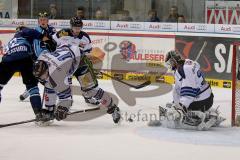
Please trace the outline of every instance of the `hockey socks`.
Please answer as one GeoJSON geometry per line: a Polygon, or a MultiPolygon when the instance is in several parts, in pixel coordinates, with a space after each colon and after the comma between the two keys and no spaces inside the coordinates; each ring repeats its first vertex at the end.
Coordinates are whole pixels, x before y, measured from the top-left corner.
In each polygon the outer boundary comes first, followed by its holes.
{"type": "Polygon", "coordinates": [[[39,90],[37,86],[34,87],[28,90],[30,97],[30,102],[32,107],[35,114],[39,113],[42,107],[40,93],[39,95],[39,90]]]}

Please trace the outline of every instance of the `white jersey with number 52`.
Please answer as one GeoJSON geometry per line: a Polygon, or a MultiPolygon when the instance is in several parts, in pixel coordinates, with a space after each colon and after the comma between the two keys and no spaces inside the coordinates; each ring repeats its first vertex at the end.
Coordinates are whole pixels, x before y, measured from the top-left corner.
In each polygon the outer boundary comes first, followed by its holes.
{"type": "Polygon", "coordinates": [[[203,74],[201,70],[200,69],[200,64],[195,61],[193,61],[189,59],[185,59],[185,62],[183,66],[177,69],[174,74],[175,78],[175,86],[173,92],[174,103],[180,103],[187,107],[189,107],[190,104],[195,101],[200,101],[205,99],[209,97],[212,92],[208,82],[206,82],[203,74]]]}

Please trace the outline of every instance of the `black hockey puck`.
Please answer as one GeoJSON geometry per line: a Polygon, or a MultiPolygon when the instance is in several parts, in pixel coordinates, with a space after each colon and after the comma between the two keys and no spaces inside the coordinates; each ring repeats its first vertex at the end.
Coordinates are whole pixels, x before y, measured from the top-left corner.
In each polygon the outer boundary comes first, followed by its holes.
{"type": "Polygon", "coordinates": [[[128,119],[129,122],[133,122],[133,120],[131,117],[129,118],[128,119]]]}
{"type": "Polygon", "coordinates": [[[147,125],[153,127],[161,126],[163,124],[158,120],[152,120],[154,121],[149,121],[147,125]]]}

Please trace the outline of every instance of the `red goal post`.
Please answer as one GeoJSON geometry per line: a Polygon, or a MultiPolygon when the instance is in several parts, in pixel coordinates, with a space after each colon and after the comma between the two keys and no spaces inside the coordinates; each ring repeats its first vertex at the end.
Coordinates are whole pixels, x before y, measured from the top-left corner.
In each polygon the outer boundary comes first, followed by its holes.
{"type": "Polygon", "coordinates": [[[240,43],[234,43],[233,46],[232,64],[232,113],[231,120],[232,126],[240,126],[240,43]]]}

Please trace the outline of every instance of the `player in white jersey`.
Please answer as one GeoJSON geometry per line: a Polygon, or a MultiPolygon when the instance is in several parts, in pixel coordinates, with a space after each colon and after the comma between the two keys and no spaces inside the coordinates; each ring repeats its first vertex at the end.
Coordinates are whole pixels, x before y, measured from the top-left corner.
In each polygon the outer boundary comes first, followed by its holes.
{"type": "MultiPolygon", "coordinates": [[[[81,85],[81,89],[83,92],[83,96],[85,100],[85,102],[90,104],[97,105],[100,103],[97,100],[93,98],[88,96],[85,91],[89,89],[89,87],[96,87],[98,86],[98,82],[96,76],[94,72],[93,67],[91,60],[92,54],[91,55],[92,47],[91,40],[89,36],[86,32],[82,31],[83,24],[82,20],[78,17],[72,17],[70,20],[70,24],[71,28],[69,28],[63,29],[59,31],[54,35],[53,34],[53,39],[56,41],[57,45],[68,44],[72,44],[77,45],[80,47],[84,54],[83,59],[80,66],[74,74],[75,77],[79,77],[76,79],[78,79],[81,85]],[[87,82],[83,82],[86,81],[86,77],[89,81],[87,82]]],[[[70,76],[70,80],[71,82],[71,78],[70,76]]]]}
{"type": "MultiPolygon", "coordinates": [[[[57,47],[56,51],[50,52],[45,51],[39,56],[37,60],[34,64],[34,75],[41,81],[45,81],[45,87],[54,90],[58,97],[58,101],[54,115],[57,120],[61,120],[66,118],[68,114],[69,110],[72,105],[72,94],[69,82],[68,80],[78,68],[81,63],[83,57],[83,53],[77,45],[73,45],[71,44],[65,45],[61,45],[57,47]]],[[[111,97],[104,91],[100,87],[91,88],[85,92],[96,99],[100,102],[100,107],[108,107],[107,113],[112,114],[113,119],[114,123],[118,123],[120,119],[120,111],[118,107],[114,104],[111,97]]],[[[68,38],[71,39],[71,37],[68,38]]]]}
{"type": "Polygon", "coordinates": [[[214,95],[213,94],[210,86],[205,79],[198,62],[187,59],[182,58],[178,52],[174,51],[167,52],[165,63],[174,71],[175,84],[173,90],[173,104],[167,107],[171,108],[166,111],[165,115],[173,116],[175,121],[181,125],[193,126],[200,130],[206,130],[218,123],[218,116],[215,109],[216,116],[214,118],[210,117],[209,111],[213,104],[214,95]]]}

